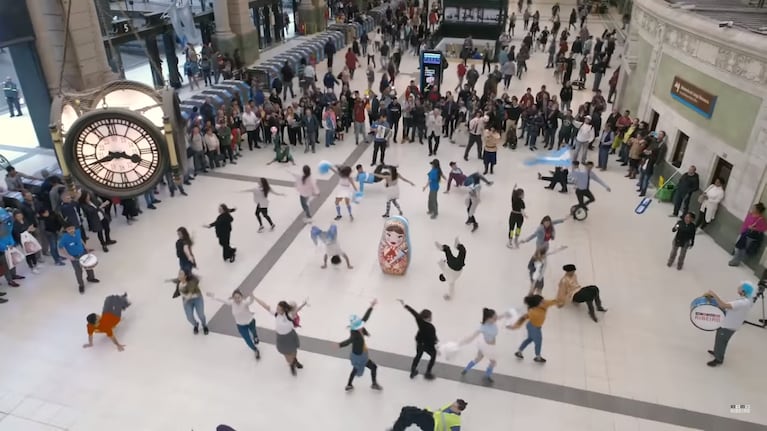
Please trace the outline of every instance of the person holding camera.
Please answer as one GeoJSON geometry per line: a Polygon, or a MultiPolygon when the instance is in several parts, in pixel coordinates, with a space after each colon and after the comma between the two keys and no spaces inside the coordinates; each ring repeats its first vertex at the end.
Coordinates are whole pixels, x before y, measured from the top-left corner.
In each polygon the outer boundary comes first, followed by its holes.
{"type": "MultiPolygon", "coordinates": [[[[720,327],[716,331],[714,349],[707,352],[715,358],[706,364],[712,368],[723,364],[725,354],[729,341],[732,336],[744,323],[753,304],[754,286],[748,282],[742,282],[738,288],[738,298],[729,302],[724,301],[714,292],[710,290],[703,295],[714,299],[716,305],[726,313],[720,327]]],[[[763,291],[762,286],[759,291],[763,291]]]]}

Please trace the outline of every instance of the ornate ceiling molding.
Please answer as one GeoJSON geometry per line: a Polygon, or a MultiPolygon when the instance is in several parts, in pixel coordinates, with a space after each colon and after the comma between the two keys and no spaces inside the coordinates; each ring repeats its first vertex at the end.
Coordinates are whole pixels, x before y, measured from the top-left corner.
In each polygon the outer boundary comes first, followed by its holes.
{"type": "Polygon", "coordinates": [[[660,17],[652,11],[648,10],[637,4],[634,9],[632,26],[637,29],[644,39],[656,46],[663,45],[676,49],[697,60],[738,78],[760,85],[767,85],[767,60],[730,46],[729,42],[719,41],[696,34],[683,28],[679,24],[665,18],[660,17]]]}

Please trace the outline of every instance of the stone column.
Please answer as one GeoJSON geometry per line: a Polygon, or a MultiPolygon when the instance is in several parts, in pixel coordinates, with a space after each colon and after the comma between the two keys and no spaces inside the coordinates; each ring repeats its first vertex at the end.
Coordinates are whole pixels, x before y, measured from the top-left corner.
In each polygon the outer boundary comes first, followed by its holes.
{"type": "Polygon", "coordinates": [[[246,67],[259,58],[258,32],[251,21],[248,0],[214,0],[214,12],[216,24],[216,32],[213,36],[214,43],[220,52],[233,55],[235,50],[239,50],[246,67]]]}
{"type": "Polygon", "coordinates": [[[304,34],[307,35],[321,32],[326,30],[327,26],[327,20],[325,17],[325,13],[327,10],[327,3],[323,0],[302,0],[298,7],[298,19],[299,31],[303,31],[304,34]]]}

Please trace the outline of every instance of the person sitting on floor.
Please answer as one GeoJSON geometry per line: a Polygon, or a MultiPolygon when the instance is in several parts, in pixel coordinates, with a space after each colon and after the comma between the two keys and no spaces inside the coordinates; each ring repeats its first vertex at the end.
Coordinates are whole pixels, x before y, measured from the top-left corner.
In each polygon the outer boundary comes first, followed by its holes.
{"type": "Polygon", "coordinates": [[[538,180],[549,181],[549,185],[544,188],[553,190],[558,183],[561,187],[560,193],[567,193],[567,185],[572,183],[569,173],[568,169],[561,167],[555,167],[555,171],[550,171],[550,176],[544,176],[538,172],[538,180]]]}
{"type": "Polygon", "coordinates": [[[557,296],[558,305],[560,308],[569,303],[586,303],[588,307],[588,313],[594,322],[598,322],[595,312],[594,304],[596,307],[596,311],[604,312],[608,311],[602,305],[599,288],[593,285],[585,286],[581,286],[575,273],[577,267],[572,264],[563,265],[563,270],[565,274],[560,281],[557,296]]]}

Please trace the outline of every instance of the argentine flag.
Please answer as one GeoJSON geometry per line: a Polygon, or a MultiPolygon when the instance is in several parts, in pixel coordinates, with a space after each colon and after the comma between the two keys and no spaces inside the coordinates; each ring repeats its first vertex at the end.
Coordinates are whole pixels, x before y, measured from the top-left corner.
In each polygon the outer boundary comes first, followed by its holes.
{"type": "Polygon", "coordinates": [[[572,162],[572,155],[569,147],[565,145],[565,147],[556,151],[552,151],[545,154],[535,156],[524,161],[524,164],[528,166],[539,165],[546,165],[564,167],[569,167],[572,162]]]}

